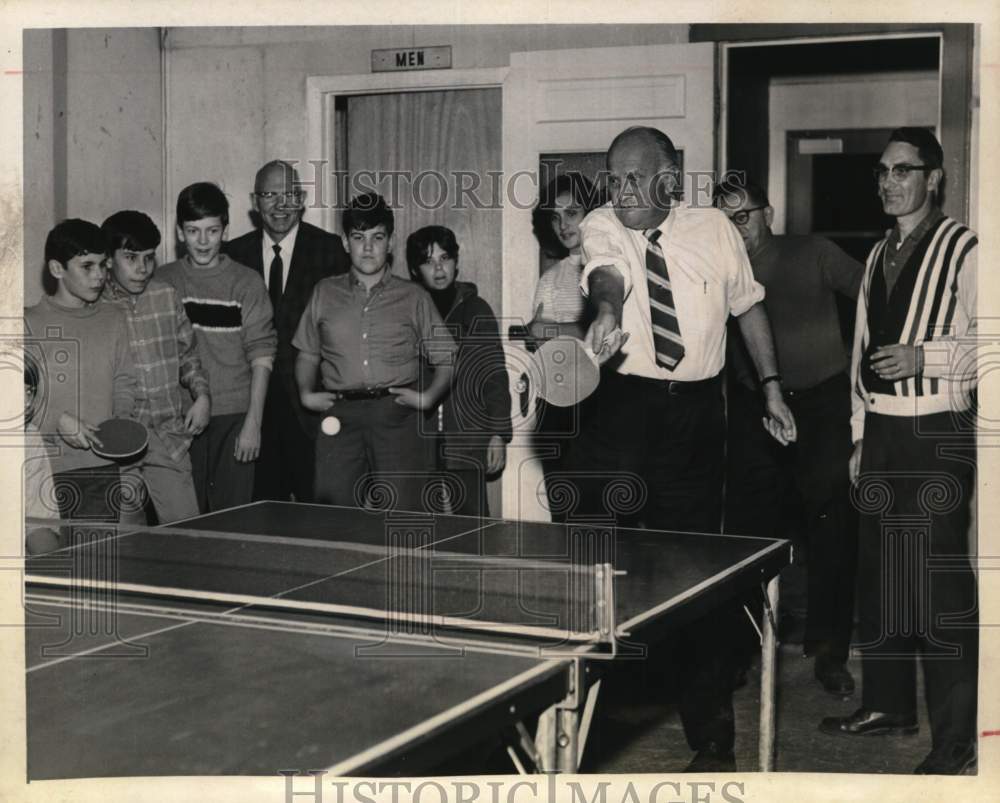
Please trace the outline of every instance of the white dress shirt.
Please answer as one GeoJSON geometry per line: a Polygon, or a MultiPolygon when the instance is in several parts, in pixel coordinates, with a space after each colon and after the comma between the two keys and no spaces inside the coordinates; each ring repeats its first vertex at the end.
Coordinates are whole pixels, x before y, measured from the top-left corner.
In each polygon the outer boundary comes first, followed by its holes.
{"type": "Polygon", "coordinates": [[[275,243],[266,230],[262,230],[262,260],[264,279],[270,293],[270,267],[275,257],[273,245],[280,245],[280,255],[283,263],[282,278],[282,293],[286,286],[299,225],[297,224],[285,236],[280,243],[275,243]]]}
{"type": "Polygon", "coordinates": [[[610,203],[592,211],[580,225],[585,264],[580,287],[587,294],[590,273],[599,266],[613,266],[623,275],[625,296],[621,328],[630,335],[622,350],[624,357],[617,370],[621,373],[666,380],[695,381],[710,378],[722,371],[725,357],[726,323],[730,315],[740,316],[764,298],[764,289],[754,278],[744,244],[736,229],[720,210],[709,207],[692,208],[686,204],[677,204],[657,228],[662,232],[659,241],[667,265],[678,322],[686,354],[673,371],[656,365],[646,274],[646,237],[644,231],[626,228],[617,218],[610,203]]]}

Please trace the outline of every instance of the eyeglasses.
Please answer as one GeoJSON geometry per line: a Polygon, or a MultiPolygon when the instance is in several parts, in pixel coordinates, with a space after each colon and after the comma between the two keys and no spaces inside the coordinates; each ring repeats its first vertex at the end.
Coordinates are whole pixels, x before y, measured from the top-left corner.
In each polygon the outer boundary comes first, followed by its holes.
{"type": "Polygon", "coordinates": [[[291,190],[293,191],[278,192],[272,191],[254,192],[255,196],[262,201],[269,202],[279,199],[286,200],[290,200],[296,203],[300,203],[305,198],[305,192],[302,190],[291,190]]]}
{"type": "Polygon", "coordinates": [[[877,181],[883,180],[890,174],[895,181],[904,181],[912,171],[916,171],[927,172],[935,169],[934,167],[923,165],[897,164],[890,167],[882,164],[880,164],[873,169],[873,175],[877,181]]]}
{"type": "Polygon", "coordinates": [[[766,206],[760,206],[747,209],[739,210],[730,215],[729,216],[730,221],[737,225],[744,225],[749,221],[751,212],[760,210],[766,208],[766,206]]]}

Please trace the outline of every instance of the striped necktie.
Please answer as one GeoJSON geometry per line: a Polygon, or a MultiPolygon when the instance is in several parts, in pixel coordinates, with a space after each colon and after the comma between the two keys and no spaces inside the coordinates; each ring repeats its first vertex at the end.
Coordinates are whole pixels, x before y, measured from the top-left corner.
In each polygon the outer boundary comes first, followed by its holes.
{"type": "Polygon", "coordinates": [[[660,246],[657,242],[661,234],[661,230],[653,229],[644,233],[648,240],[646,251],[646,268],[652,328],[657,364],[672,371],[684,357],[685,350],[674,303],[667,266],[660,246]]]}

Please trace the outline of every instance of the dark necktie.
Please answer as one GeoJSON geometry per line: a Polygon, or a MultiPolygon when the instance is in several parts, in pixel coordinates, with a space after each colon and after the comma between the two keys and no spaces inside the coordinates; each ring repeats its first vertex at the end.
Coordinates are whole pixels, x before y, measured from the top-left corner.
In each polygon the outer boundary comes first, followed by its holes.
{"type": "Polygon", "coordinates": [[[657,228],[646,232],[647,241],[646,258],[646,269],[653,337],[657,364],[672,371],[684,357],[685,350],[677,316],[667,266],[658,241],[661,233],[657,228]]]}
{"type": "Polygon", "coordinates": [[[282,294],[283,262],[281,255],[281,246],[276,244],[272,247],[275,255],[271,263],[269,270],[268,286],[270,299],[274,311],[276,314],[282,294]]]}

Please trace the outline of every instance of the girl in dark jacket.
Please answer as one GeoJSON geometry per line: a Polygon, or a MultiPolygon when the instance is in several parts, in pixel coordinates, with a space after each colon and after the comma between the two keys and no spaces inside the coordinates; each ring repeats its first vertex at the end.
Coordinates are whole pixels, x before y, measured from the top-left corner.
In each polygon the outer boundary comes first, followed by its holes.
{"type": "Polygon", "coordinates": [[[511,439],[510,398],[508,376],[496,318],[489,304],[478,296],[476,284],[457,281],[459,246],[452,230],[441,226],[427,226],[408,236],[406,251],[407,265],[412,278],[426,288],[459,347],[450,393],[433,413],[438,434],[438,469],[447,475],[446,485],[452,512],[465,515],[490,516],[486,495],[486,476],[501,473],[506,462],[506,445],[511,439]]]}

